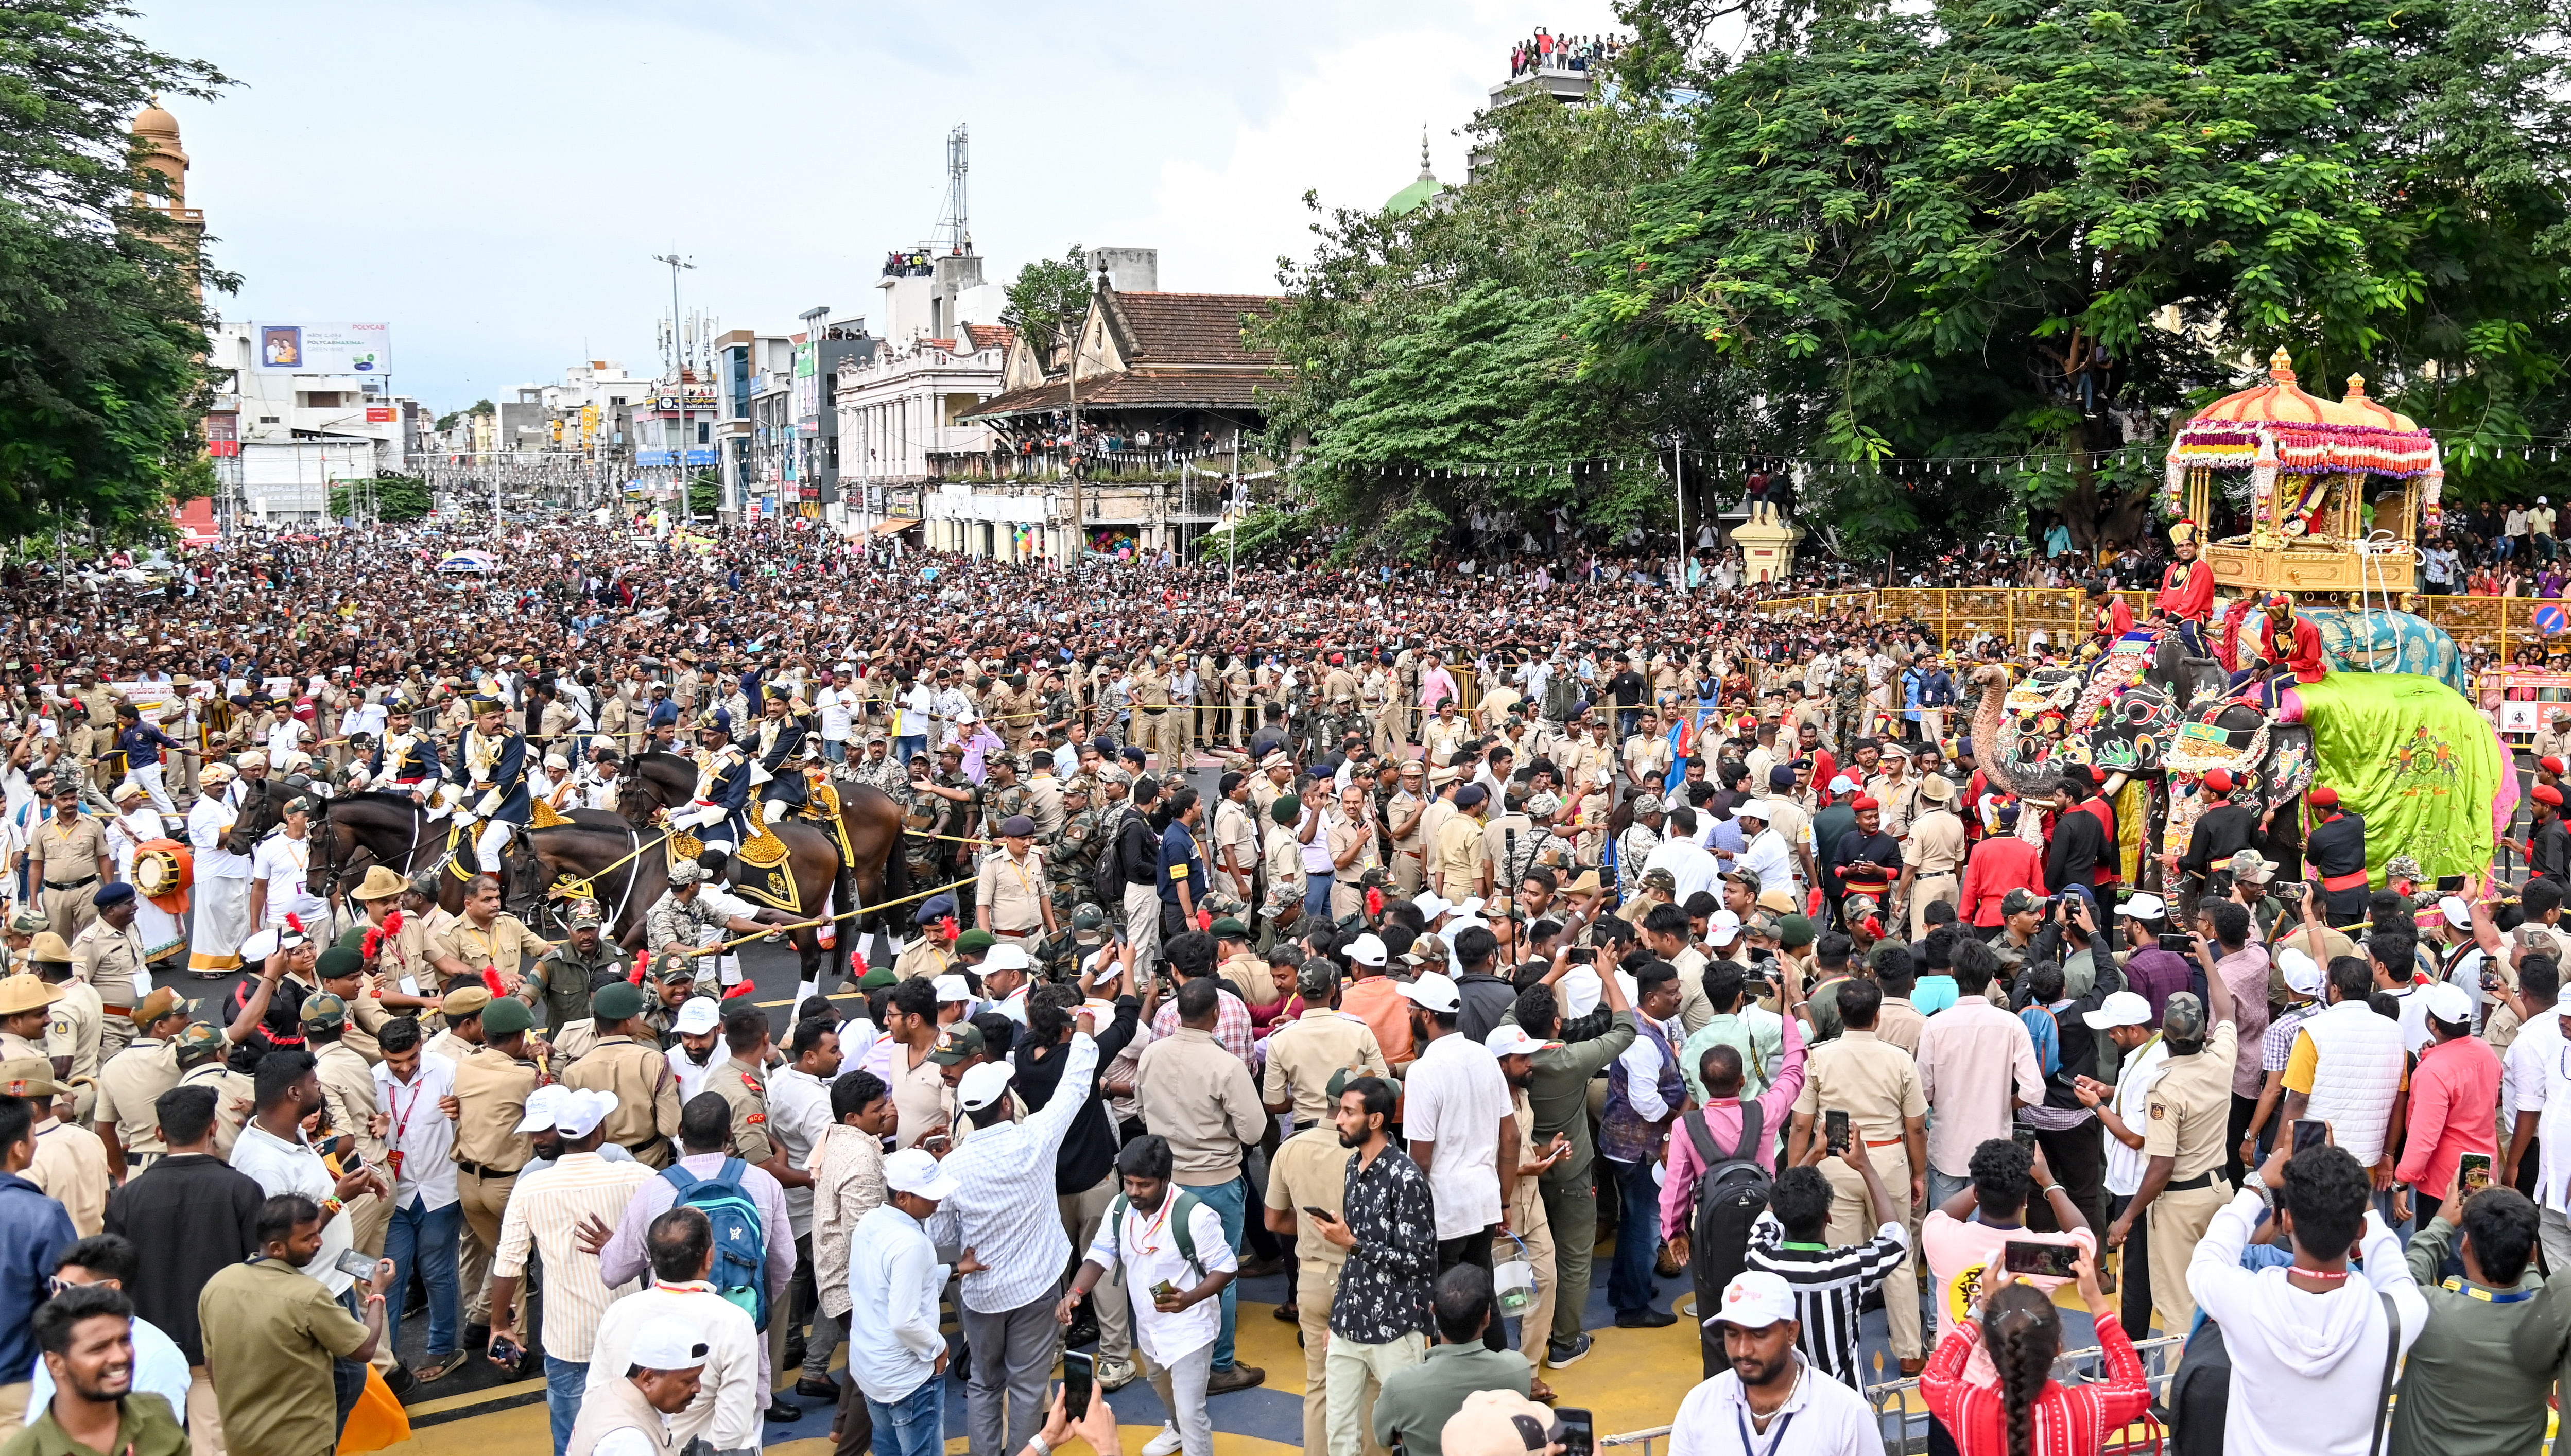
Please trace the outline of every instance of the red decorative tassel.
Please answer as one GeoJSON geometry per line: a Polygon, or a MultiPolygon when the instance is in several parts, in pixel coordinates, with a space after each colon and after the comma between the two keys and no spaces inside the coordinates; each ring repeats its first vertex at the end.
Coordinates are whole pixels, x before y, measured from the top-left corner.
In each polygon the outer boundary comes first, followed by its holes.
{"type": "Polygon", "coordinates": [[[289,911],[285,916],[285,921],[289,929],[299,935],[309,935],[298,915],[289,911]]]}
{"type": "Polygon", "coordinates": [[[1817,921],[1822,913],[1824,898],[1822,891],[1814,887],[1807,896],[1806,916],[1817,921]]]}
{"type": "Polygon", "coordinates": [[[1368,887],[1365,891],[1365,911],[1369,919],[1379,918],[1383,914],[1384,902],[1383,893],[1379,887],[1368,887]]]}
{"type": "Polygon", "coordinates": [[[949,915],[940,918],[937,924],[939,935],[943,940],[951,942],[959,937],[960,931],[956,917],[949,915]]]}
{"type": "Polygon", "coordinates": [[[370,926],[361,937],[361,955],[369,961],[375,957],[385,936],[383,929],[370,926]]]}
{"type": "Polygon", "coordinates": [[[1883,929],[1879,917],[1869,914],[1861,924],[1870,936],[1879,940],[1883,935],[1883,929]]]}
{"type": "Polygon", "coordinates": [[[649,973],[651,953],[647,950],[637,952],[629,979],[631,983],[639,986],[645,984],[649,973]]]}
{"type": "Polygon", "coordinates": [[[743,981],[725,993],[722,999],[728,1001],[753,993],[756,989],[755,983],[745,977],[743,981]]]}
{"type": "Polygon", "coordinates": [[[487,990],[495,997],[500,997],[508,994],[496,968],[486,968],[480,974],[480,979],[487,990]]]}

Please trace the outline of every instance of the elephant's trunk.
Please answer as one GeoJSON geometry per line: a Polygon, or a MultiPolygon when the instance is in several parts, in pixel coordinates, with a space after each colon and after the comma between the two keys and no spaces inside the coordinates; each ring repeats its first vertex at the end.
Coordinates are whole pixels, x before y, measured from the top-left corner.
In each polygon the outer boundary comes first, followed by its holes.
{"type": "Polygon", "coordinates": [[[2053,776],[2048,773],[2027,774],[2019,770],[2014,751],[2016,733],[2006,715],[2004,705],[2011,675],[2004,665],[1987,664],[1975,671],[1983,690],[1971,720],[1976,761],[1995,788],[2019,797],[2046,790],[2053,776]]]}

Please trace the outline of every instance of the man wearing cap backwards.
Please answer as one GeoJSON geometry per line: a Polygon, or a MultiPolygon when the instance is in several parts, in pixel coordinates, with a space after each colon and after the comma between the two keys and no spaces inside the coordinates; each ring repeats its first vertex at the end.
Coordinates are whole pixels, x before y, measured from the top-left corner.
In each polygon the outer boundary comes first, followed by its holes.
{"type": "Polygon", "coordinates": [[[1883,1444],[1871,1407],[1855,1390],[1812,1369],[1797,1347],[1800,1329],[1793,1288],[1781,1274],[1752,1269],[1735,1277],[1724,1291],[1719,1309],[1705,1316],[1704,1323],[1718,1331],[1731,1368],[1695,1386],[1683,1400],[1670,1428],[1672,1456],[1727,1456],[1744,1447],[1758,1456],[1876,1456],[1883,1444]]]}
{"type": "Polygon", "coordinates": [[[2327,922],[2334,927],[2354,924],[2367,918],[2369,893],[2366,866],[2365,824],[2362,815],[2342,807],[2337,791],[2332,786],[2316,784],[2305,795],[2316,821],[2307,838],[2305,857],[2325,907],[2327,922]]]}
{"type": "Polygon", "coordinates": [[[44,912],[55,931],[73,939],[97,917],[92,895],[95,886],[113,876],[113,864],[102,823],[83,813],[78,775],[57,774],[51,817],[37,825],[26,848],[27,874],[44,912]]]}
{"type": "Polygon", "coordinates": [[[624,1148],[637,1162],[657,1171],[673,1162],[682,1106],[678,1082],[668,1059],[644,1023],[644,994],[640,988],[620,980],[600,986],[590,997],[596,1041],[559,1073],[565,1086],[612,1094],[617,1100],[604,1125],[607,1140],[624,1148]]]}
{"type": "Polygon", "coordinates": [[[154,1104],[161,1094],[177,1085],[179,1074],[173,1041],[188,1026],[194,1007],[168,988],[152,992],[130,1017],[138,1034],[120,1054],[102,1064],[93,1127],[104,1142],[113,1178],[118,1182],[153,1165],[165,1152],[154,1104]]]}
{"type": "Polygon", "coordinates": [[[518,1337],[511,1311],[532,1247],[548,1272],[541,1334],[555,1456],[563,1456],[584,1400],[590,1355],[607,1305],[640,1287],[633,1280],[611,1286],[603,1279],[598,1252],[580,1236],[582,1226],[621,1216],[638,1186],[653,1179],[652,1171],[630,1160],[609,1161],[598,1156],[605,1138],[604,1119],[617,1101],[612,1093],[552,1086],[530,1097],[516,1131],[532,1137],[534,1152],[551,1164],[522,1177],[510,1196],[501,1226],[490,1291],[494,1311],[488,1343],[495,1352],[504,1338],[525,1346],[535,1343],[518,1337]]]}
{"type": "Polygon", "coordinates": [[[866,1401],[878,1449],[888,1456],[937,1456],[945,1450],[943,1381],[949,1353],[940,1325],[938,1303],[951,1269],[939,1261],[926,1225],[958,1185],[925,1151],[906,1148],[884,1159],[885,1201],[860,1218],[849,1243],[850,1321],[847,1341],[849,1376],[866,1401]]]}
{"type": "Polygon", "coordinates": [[[627,1367],[589,1385],[576,1402],[579,1416],[558,1448],[570,1456],[675,1456],[680,1448],[670,1422],[695,1402],[702,1388],[709,1348],[696,1326],[677,1316],[657,1316],[637,1332],[627,1352],[627,1367]]]}
{"type": "Polygon", "coordinates": [[[486,1341],[490,1306],[490,1273],[506,1207],[520,1171],[531,1157],[527,1138],[516,1130],[542,1074],[533,1060],[531,1009],[515,997],[499,997],[479,1008],[480,1044],[456,1059],[452,1095],[441,1101],[441,1109],[456,1125],[453,1158],[458,1171],[457,1186],[466,1228],[460,1262],[466,1308],[465,1348],[478,1348],[486,1341]]]}

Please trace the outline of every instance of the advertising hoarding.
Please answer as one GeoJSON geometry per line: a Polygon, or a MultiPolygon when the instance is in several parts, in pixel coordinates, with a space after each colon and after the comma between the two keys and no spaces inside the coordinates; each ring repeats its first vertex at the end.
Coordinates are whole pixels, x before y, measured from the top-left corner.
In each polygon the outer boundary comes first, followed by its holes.
{"type": "Polygon", "coordinates": [[[261,323],[253,324],[256,369],[264,372],[383,375],[390,372],[389,325],[384,323],[261,323]]]}

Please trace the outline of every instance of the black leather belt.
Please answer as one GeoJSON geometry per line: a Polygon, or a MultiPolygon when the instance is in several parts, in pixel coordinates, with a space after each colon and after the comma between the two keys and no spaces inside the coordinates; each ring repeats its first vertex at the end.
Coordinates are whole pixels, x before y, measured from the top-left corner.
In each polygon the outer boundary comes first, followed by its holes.
{"type": "Polygon", "coordinates": [[[2164,1186],[2164,1192],[2177,1192],[2201,1190],[2214,1187],[2221,1179],[2221,1175],[2212,1171],[2188,1179],[2171,1181],[2164,1186]]]}
{"type": "Polygon", "coordinates": [[[653,1136],[640,1142],[623,1145],[629,1153],[640,1156],[667,1142],[667,1139],[656,1132],[653,1136]]]}
{"type": "Polygon", "coordinates": [[[74,881],[62,882],[48,880],[44,881],[44,886],[49,889],[66,890],[81,888],[97,882],[98,876],[94,874],[74,881]]]}
{"type": "Polygon", "coordinates": [[[455,1165],[459,1171],[484,1179],[499,1179],[514,1178],[521,1170],[500,1170],[468,1162],[457,1160],[455,1165]]]}

